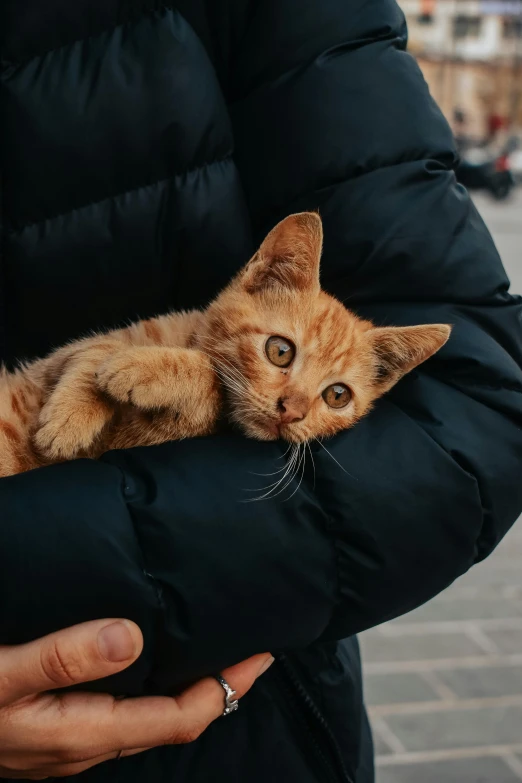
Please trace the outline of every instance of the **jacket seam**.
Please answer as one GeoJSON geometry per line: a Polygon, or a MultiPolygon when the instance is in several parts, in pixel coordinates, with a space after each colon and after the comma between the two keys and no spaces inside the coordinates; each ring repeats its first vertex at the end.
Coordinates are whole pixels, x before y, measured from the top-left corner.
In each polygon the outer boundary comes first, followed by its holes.
{"type": "Polygon", "coordinates": [[[322,529],[330,544],[332,551],[335,568],[335,604],[332,608],[330,619],[317,639],[321,639],[328,629],[330,625],[334,620],[339,607],[342,603],[341,576],[340,577],[342,560],[338,538],[335,529],[335,523],[332,516],[327,513],[319,499],[315,494],[307,485],[307,480],[304,476],[301,486],[301,491],[313,502],[317,503],[324,517],[324,521],[322,529]]]}
{"type": "MultiPolygon", "coordinates": [[[[125,473],[123,469],[118,467],[121,476],[120,487],[121,496],[125,504],[140,557],[140,570],[153,590],[158,610],[158,621],[164,622],[166,615],[166,606],[163,597],[161,587],[157,580],[147,567],[147,561],[134,515],[130,505],[125,495],[125,491],[127,486],[127,481],[125,473]]],[[[153,668],[153,663],[148,673],[144,683],[151,679],[153,668]]],[[[157,647],[158,638],[159,634],[155,630],[155,647],[157,647]]],[[[155,655],[152,655],[151,661],[155,660],[155,655]]]]}
{"type": "Polygon", "coordinates": [[[39,219],[25,222],[13,220],[11,227],[5,232],[11,235],[21,233],[26,229],[43,223],[52,221],[70,214],[81,211],[90,207],[98,205],[106,201],[116,200],[121,197],[134,192],[159,185],[175,179],[197,173],[203,170],[219,164],[229,162],[232,158],[232,149],[224,155],[192,168],[181,170],[170,175],[119,191],[68,209],[39,219]]]}
{"type": "MultiPolygon", "coordinates": [[[[313,192],[327,191],[331,188],[335,188],[364,176],[368,176],[380,171],[406,165],[435,162],[442,167],[431,173],[454,174],[454,164],[449,164],[442,159],[453,152],[440,150],[439,152],[427,156],[419,157],[406,157],[397,160],[384,162],[376,166],[368,167],[361,166],[355,169],[350,173],[340,176],[327,184],[318,184],[313,188],[313,192]]],[[[301,193],[297,198],[302,198],[305,194],[301,193]]]]}
{"type": "Polygon", "coordinates": [[[34,59],[43,58],[50,54],[80,42],[88,42],[120,27],[130,24],[136,23],[145,16],[153,15],[161,11],[167,10],[177,12],[176,6],[171,3],[165,2],[158,2],[155,7],[144,9],[134,14],[130,13],[122,20],[102,28],[98,31],[90,35],[71,39],[54,47],[38,52],[20,60],[10,60],[7,58],[2,58],[2,64],[5,69],[15,69],[24,67],[34,59]]]}
{"type": "MultiPolygon", "coordinates": [[[[311,54],[307,60],[295,64],[271,74],[269,78],[263,77],[236,95],[231,103],[239,104],[254,92],[276,81],[289,79],[326,58],[331,57],[333,52],[342,49],[349,51],[384,42],[395,44],[396,48],[401,51],[405,51],[407,44],[407,31],[404,16],[399,29],[391,28],[387,33],[370,35],[365,38],[351,39],[344,41],[311,54]]],[[[248,27],[243,36],[249,33],[248,27]]]]}
{"type": "MultiPolygon", "coordinates": [[[[475,540],[476,547],[480,548],[485,531],[485,520],[487,512],[493,513],[491,505],[486,502],[486,493],[483,489],[481,479],[474,471],[472,465],[468,463],[466,459],[451,452],[430,432],[415,418],[404,408],[395,401],[390,400],[391,404],[419,428],[425,436],[429,438],[433,444],[445,454],[447,458],[473,482],[476,493],[476,498],[479,507],[481,518],[480,530],[478,530],[475,540]]],[[[449,384],[448,385],[466,397],[470,396],[467,393],[449,384]]],[[[473,562],[477,562],[474,558],[473,562]]]]}
{"type": "MultiPolygon", "coordinates": [[[[347,171],[332,179],[328,183],[317,181],[305,189],[297,192],[289,200],[291,204],[299,204],[304,199],[316,194],[321,194],[339,188],[348,183],[352,183],[361,177],[370,176],[379,172],[401,166],[425,163],[432,161],[438,163],[441,167],[436,170],[435,174],[449,174],[454,176],[454,165],[443,161],[443,157],[453,153],[441,151],[435,154],[421,157],[406,157],[397,160],[384,162],[372,167],[358,167],[352,171],[347,171]]],[[[271,213],[279,214],[282,205],[276,204],[271,207],[271,213]]],[[[403,238],[411,235],[399,235],[403,238]]]]}

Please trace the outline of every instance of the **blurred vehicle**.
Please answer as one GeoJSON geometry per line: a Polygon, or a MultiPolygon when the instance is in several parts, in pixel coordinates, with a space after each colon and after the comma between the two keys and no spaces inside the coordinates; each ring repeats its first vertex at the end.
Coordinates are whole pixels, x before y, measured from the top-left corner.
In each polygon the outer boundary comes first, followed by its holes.
{"type": "Polygon", "coordinates": [[[517,184],[522,184],[522,149],[514,152],[510,157],[510,165],[513,176],[517,184]]]}
{"type": "Polygon", "coordinates": [[[522,184],[522,141],[517,137],[513,137],[510,141],[510,146],[508,152],[510,169],[517,184],[522,184]]]}
{"type": "Polygon", "coordinates": [[[512,157],[518,150],[510,153],[506,148],[496,153],[487,147],[473,147],[461,151],[461,160],[456,170],[457,180],[466,187],[471,190],[477,189],[486,190],[497,200],[503,200],[509,197],[515,184],[515,179],[512,169],[512,157]]]}

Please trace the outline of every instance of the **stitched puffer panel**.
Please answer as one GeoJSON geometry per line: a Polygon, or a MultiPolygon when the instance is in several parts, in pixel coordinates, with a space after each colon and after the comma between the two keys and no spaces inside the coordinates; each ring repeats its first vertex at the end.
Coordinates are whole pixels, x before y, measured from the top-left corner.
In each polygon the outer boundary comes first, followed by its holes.
{"type": "Polygon", "coordinates": [[[199,40],[178,13],[168,9],[112,29],[92,38],[73,43],[14,67],[4,77],[4,133],[19,140],[3,163],[6,198],[5,218],[14,224],[34,222],[134,188],[152,183],[223,157],[231,152],[232,142],[227,111],[211,64],[199,40]],[[17,189],[16,183],[21,177],[32,188],[17,189]]]}
{"type": "MultiPolygon", "coordinates": [[[[7,359],[41,355],[51,348],[88,330],[113,327],[131,318],[146,317],[178,307],[198,306],[209,301],[251,253],[250,229],[241,186],[231,155],[233,145],[228,112],[211,62],[197,35],[178,12],[164,7],[80,40],[75,40],[4,69],[2,88],[5,148],[1,161],[4,178],[4,278],[9,292],[4,319],[13,329],[7,359]],[[37,338],[26,330],[29,319],[46,323],[37,338]],[[203,260],[207,263],[204,277],[196,271],[203,260]],[[81,288],[82,298],[73,296],[81,288]]],[[[74,25],[63,32],[61,39],[75,35],[74,25]]]]}
{"type": "Polygon", "coordinates": [[[228,158],[182,174],[8,233],[4,239],[4,266],[10,294],[5,303],[5,315],[12,328],[8,355],[15,357],[44,354],[52,347],[92,329],[110,328],[130,319],[150,316],[180,307],[198,305],[210,300],[248,256],[250,249],[250,236],[240,183],[232,160],[228,158]],[[199,264],[204,257],[212,259],[203,276],[199,271],[199,264]],[[225,248],[221,240],[224,226],[228,227],[230,241],[225,248]],[[36,332],[29,327],[35,319],[46,327],[36,332]],[[73,295],[81,289],[81,298],[73,295]]]}
{"type": "Polygon", "coordinates": [[[173,6],[160,0],[102,0],[75,0],[74,4],[66,0],[56,0],[52,5],[36,0],[3,0],[0,9],[0,46],[3,60],[12,63],[19,63],[74,41],[89,38],[120,24],[134,20],[144,13],[173,6]]]}

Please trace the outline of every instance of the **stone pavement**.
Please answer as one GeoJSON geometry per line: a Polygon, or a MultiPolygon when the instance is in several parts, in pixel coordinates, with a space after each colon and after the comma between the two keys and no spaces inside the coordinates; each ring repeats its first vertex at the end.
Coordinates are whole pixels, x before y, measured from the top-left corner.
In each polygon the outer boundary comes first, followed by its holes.
{"type": "MultiPolygon", "coordinates": [[[[520,783],[522,779],[522,517],[491,557],[473,569],[442,594],[416,611],[361,635],[365,676],[366,698],[373,726],[377,761],[377,783],[520,783]]],[[[495,238],[516,292],[522,292],[522,189],[509,204],[493,203],[486,196],[475,199],[495,238]]]]}
{"type": "Polygon", "coordinates": [[[374,731],[378,770],[376,783],[520,783],[522,779],[522,519],[513,529],[491,557],[473,569],[442,594],[416,611],[361,635],[365,675],[366,698],[374,731]]]}
{"type": "Polygon", "coordinates": [[[493,236],[502,259],[512,283],[511,289],[513,293],[522,294],[522,186],[519,186],[510,199],[505,202],[493,201],[488,195],[480,193],[474,196],[474,200],[493,236]]]}

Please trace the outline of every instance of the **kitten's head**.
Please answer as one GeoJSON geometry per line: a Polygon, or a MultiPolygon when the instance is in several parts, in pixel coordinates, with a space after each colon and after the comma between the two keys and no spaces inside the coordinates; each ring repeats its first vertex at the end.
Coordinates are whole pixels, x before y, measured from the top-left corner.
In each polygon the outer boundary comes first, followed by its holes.
{"type": "Polygon", "coordinates": [[[210,306],[205,319],[206,331],[200,342],[201,348],[211,354],[226,389],[230,416],[248,436],[263,440],[282,438],[293,443],[305,442],[315,437],[330,436],[353,425],[371,408],[373,402],[387,391],[405,374],[434,354],[450,338],[450,326],[440,324],[419,326],[378,328],[347,310],[339,301],[322,291],[319,282],[319,268],[322,245],[322,227],[320,217],[313,212],[289,216],[273,229],[249,263],[210,306]]]}

